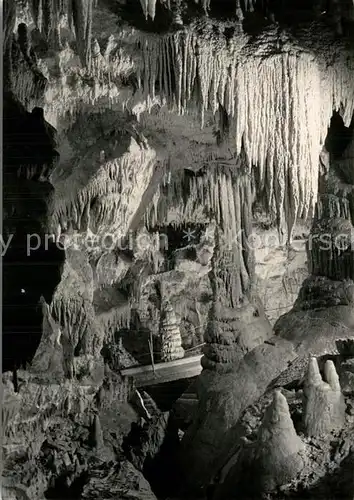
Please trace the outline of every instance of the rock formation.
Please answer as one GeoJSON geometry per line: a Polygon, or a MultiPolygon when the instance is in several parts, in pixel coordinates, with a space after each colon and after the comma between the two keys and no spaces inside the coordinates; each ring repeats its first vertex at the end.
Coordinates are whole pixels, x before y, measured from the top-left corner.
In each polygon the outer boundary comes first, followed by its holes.
{"type": "Polygon", "coordinates": [[[170,303],[167,300],[163,305],[163,309],[161,315],[161,324],[160,328],[161,344],[161,361],[170,361],[184,357],[184,350],[182,347],[182,341],[178,323],[175,313],[170,303]]]}
{"type": "Polygon", "coordinates": [[[304,469],[306,460],[304,452],[305,446],[296,432],[291,418],[287,401],[280,391],[275,391],[272,403],[267,408],[255,442],[246,442],[240,454],[236,465],[228,464],[222,473],[227,475],[215,498],[221,498],[226,494],[234,489],[241,490],[245,498],[249,498],[254,495],[275,491],[277,487],[291,482],[304,469]],[[246,461],[249,471],[244,467],[246,461]],[[248,476],[243,477],[244,473],[248,476]]]}
{"type": "MultiPolygon", "coordinates": [[[[353,421],[345,414],[346,404],[338,380],[338,375],[331,360],[325,363],[325,372],[330,381],[330,387],[322,381],[316,358],[312,358],[309,363],[305,387],[307,398],[303,410],[303,414],[305,435],[299,435],[295,429],[287,399],[280,390],[274,391],[273,400],[266,409],[258,431],[253,430],[249,439],[244,438],[244,444],[240,443],[241,448],[224,465],[219,475],[220,484],[216,486],[215,499],[224,498],[226,494],[231,498],[256,498],[265,493],[274,493],[279,487],[291,498],[297,498],[295,491],[301,489],[302,483],[311,490],[311,483],[316,484],[323,468],[330,460],[330,441],[338,452],[342,447],[345,456],[350,453],[351,441],[347,434],[352,432],[353,421]],[[342,396],[335,399],[329,395],[333,390],[342,396]],[[314,404],[314,394],[317,390],[317,402],[314,404]],[[308,477],[308,470],[312,470],[312,477],[308,477]],[[317,451],[312,450],[316,442],[317,451]],[[311,434],[311,440],[304,436],[311,434]],[[323,454],[319,461],[319,453],[323,454]]],[[[286,392],[286,395],[293,404],[295,398],[291,398],[286,392]]],[[[262,406],[269,404],[265,400],[262,406]]],[[[343,457],[337,461],[339,465],[343,457]]],[[[295,406],[291,404],[293,411],[295,406]]]]}
{"type": "Polygon", "coordinates": [[[150,0],[6,0],[4,4],[4,186],[3,271],[4,275],[3,340],[3,496],[7,498],[141,498],[198,495],[213,484],[216,498],[278,497],[280,489],[292,498],[308,495],[318,499],[327,488],[333,498],[354,491],[347,474],[353,463],[354,258],[352,243],[354,216],[354,66],[353,37],[354,7],[350,0],[313,1],[301,7],[298,2],[150,0]],[[202,373],[193,383],[193,410],[182,426],[173,411],[161,411],[146,391],[120,373],[126,366],[151,364],[150,346],[165,361],[201,354],[202,373]],[[269,269],[279,285],[270,300],[263,298],[269,269]],[[307,270],[303,258],[296,259],[298,238],[306,237],[307,270]],[[299,280],[285,299],[281,295],[300,268],[299,280]],[[262,284],[255,275],[264,249],[262,284]],[[276,235],[276,244],[267,240],[269,234],[276,235]]]}

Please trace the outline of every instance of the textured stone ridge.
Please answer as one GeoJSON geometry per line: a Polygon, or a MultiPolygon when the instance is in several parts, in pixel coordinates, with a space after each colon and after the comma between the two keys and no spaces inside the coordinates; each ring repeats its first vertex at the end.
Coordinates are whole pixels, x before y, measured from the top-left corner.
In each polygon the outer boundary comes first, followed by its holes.
{"type": "Polygon", "coordinates": [[[274,391],[273,400],[266,410],[255,441],[251,442],[246,440],[244,445],[220,474],[224,477],[223,484],[218,487],[215,499],[219,500],[228,497],[231,491],[239,491],[240,498],[248,498],[253,495],[260,495],[264,493],[274,491],[278,487],[289,483],[296,478],[306,465],[305,450],[305,445],[296,432],[289,410],[287,400],[280,391],[274,391]]]}
{"type": "Polygon", "coordinates": [[[82,500],[93,500],[97,498],[103,499],[115,497],[130,500],[136,499],[143,500],[156,500],[157,497],[152,492],[148,482],[140,472],[136,470],[130,462],[127,460],[118,464],[113,462],[99,466],[93,470],[89,482],[85,487],[82,496],[82,500]]]}
{"type": "Polygon", "coordinates": [[[255,459],[260,468],[261,481],[265,490],[269,489],[273,489],[277,486],[288,483],[304,468],[305,464],[301,454],[304,450],[304,444],[296,433],[293,422],[291,418],[287,401],[283,394],[279,391],[275,391],[273,401],[267,410],[259,432],[257,444],[258,448],[255,459]]]}

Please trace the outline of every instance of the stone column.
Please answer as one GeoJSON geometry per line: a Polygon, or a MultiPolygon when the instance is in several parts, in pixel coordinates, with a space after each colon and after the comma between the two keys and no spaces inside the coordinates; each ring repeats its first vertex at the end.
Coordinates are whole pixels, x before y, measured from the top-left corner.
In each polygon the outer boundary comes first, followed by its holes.
{"type": "Polygon", "coordinates": [[[162,306],[160,326],[161,346],[161,360],[165,362],[179,359],[184,357],[184,350],[182,347],[182,340],[179,327],[175,313],[171,304],[168,300],[165,300],[162,306]]]}
{"type": "Polygon", "coordinates": [[[220,444],[229,430],[236,424],[240,414],[239,402],[235,401],[240,382],[237,376],[237,370],[245,355],[272,335],[272,329],[259,301],[252,289],[254,269],[254,254],[248,239],[251,233],[252,203],[251,180],[247,174],[221,171],[219,179],[221,187],[219,192],[220,212],[216,218],[217,225],[215,237],[216,242],[210,275],[211,286],[213,293],[213,301],[205,334],[205,343],[202,361],[203,370],[198,380],[198,408],[194,421],[182,440],[181,466],[185,483],[192,487],[206,485],[213,475],[213,468],[220,452],[220,444]]]}

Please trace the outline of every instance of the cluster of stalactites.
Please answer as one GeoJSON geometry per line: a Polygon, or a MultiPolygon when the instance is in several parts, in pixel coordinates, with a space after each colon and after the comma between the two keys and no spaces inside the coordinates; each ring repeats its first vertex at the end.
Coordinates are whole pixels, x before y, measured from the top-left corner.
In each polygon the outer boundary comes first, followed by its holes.
{"type": "Polygon", "coordinates": [[[93,6],[96,4],[96,0],[30,0],[30,3],[33,19],[36,26],[42,33],[49,44],[55,49],[59,49],[61,45],[60,32],[63,21],[67,23],[71,29],[75,32],[78,51],[82,64],[89,65],[91,54],[92,15],[93,6]]]}
{"type": "MultiPolygon", "coordinates": [[[[136,207],[137,199],[140,203],[142,190],[150,180],[155,163],[155,151],[141,147],[131,137],[130,148],[122,155],[98,166],[98,169],[93,176],[89,176],[81,189],[70,190],[71,186],[75,185],[76,178],[70,177],[61,187],[61,194],[52,198],[50,207],[51,215],[49,222],[49,229],[59,241],[61,233],[72,229],[84,232],[91,228],[97,231],[109,225],[122,227],[123,221],[129,223],[136,207]],[[140,165],[140,169],[136,169],[136,165],[140,165]]],[[[84,168],[79,175],[83,175],[84,168]]]]}
{"type": "Polygon", "coordinates": [[[156,9],[156,0],[140,0],[141,5],[145,18],[148,19],[149,17],[153,20],[155,19],[156,9]]]}
{"type": "Polygon", "coordinates": [[[351,216],[349,199],[337,196],[331,193],[326,193],[320,195],[316,204],[316,211],[315,215],[318,220],[325,218],[331,219],[340,218],[350,220],[351,216]]]}
{"type": "Polygon", "coordinates": [[[218,227],[216,231],[214,255],[212,260],[211,283],[215,300],[221,296],[228,298],[228,307],[235,307],[239,304],[244,294],[249,289],[250,277],[253,273],[253,254],[249,239],[251,233],[252,207],[251,179],[246,175],[233,176],[229,171],[219,173],[213,190],[215,198],[215,216],[218,227]]]}
{"type": "Polygon", "coordinates": [[[170,178],[168,183],[164,187],[164,193],[160,190],[154,198],[145,215],[145,220],[147,227],[154,227],[171,222],[169,218],[169,212],[178,214],[181,218],[174,222],[176,226],[181,225],[183,221],[198,222],[198,217],[205,222],[215,220],[219,229],[219,245],[214,259],[216,295],[221,295],[228,298],[230,307],[235,307],[239,303],[244,292],[248,289],[254,265],[252,247],[249,238],[251,234],[252,208],[253,196],[250,176],[246,173],[241,173],[235,166],[235,171],[224,167],[208,167],[203,175],[186,175],[184,171],[178,172],[170,178]]]}
{"type": "MultiPolygon", "coordinates": [[[[335,30],[337,34],[343,35],[343,20],[354,21],[354,4],[349,0],[331,0],[327,3],[322,0],[314,0],[313,5],[313,9],[314,17],[321,17],[328,9],[332,17],[335,30]]],[[[242,22],[247,14],[252,13],[260,9],[264,16],[270,20],[274,21],[275,14],[272,8],[271,2],[264,0],[258,3],[257,0],[235,0],[235,15],[238,21],[242,22]]],[[[155,19],[157,0],[140,0],[141,5],[145,18],[155,19]]],[[[216,4],[216,0],[194,0],[195,4],[200,4],[207,15],[210,10],[213,3],[216,4]]],[[[169,0],[161,0],[161,3],[165,3],[169,9],[175,8],[174,3],[169,0]]],[[[181,4],[181,0],[177,0],[175,3],[177,6],[181,4]]]]}
{"type": "Polygon", "coordinates": [[[351,222],[341,219],[335,219],[332,221],[325,220],[317,225],[313,230],[308,244],[309,270],[312,275],[319,276],[325,276],[332,280],[338,281],[354,278],[354,263],[352,245],[351,241],[352,237],[352,227],[351,222]]]}
{"type": "Polygon", "coordinates": [[[317,196],[318,182],[318,160],[322,144],[327,134],[327,127],[334,108],[338,109],[345,103],[343,116],[346,123],[350,122],[354,106],[353,72],[349,66],[340,63],[335,67],[327,68],[325,74],[311,55],[304,52],[300,54],[279,53],[266,57],[243,57],[241,47],[233,39],[228,44],[223,40],[203,39],[190,32],[185,31],[159,38],[146,36],[138,42],[144,60],[140,73],[140,84],[148,97],[155,98],[157,81],[160,98],[181,114],[187,113],[191,107],[199,107],[202,125],[207,111],[217,114],[221,105],[229,117],[230,133],[235,139],[237,155],[244,149],[249,169],[253,166],[258,166],[258,192],[263,192],[265,204],[276,216],[280,227],[291,236],[291,230],[297,217],[305,217],[312,213],[317,196]]]}
{"type": "MultiPolygon", "coordinates": [[[[241,0],[235,0],[235,14],[239,21],[243,21],[245,14],[250,13],[254,11],[256,7],[256,0],[245,0],[242,5],[241,0]]],[[[146,19],[150,18],[154,20],[156,12],[156,8],[157,0],[140,0],[141,5],[144,15],[146,19]]],[[[201,5],[206,15],[210,11],[212,4],[212,0],[194,0],[195,3],[201,5]]],[[[181,0],[174,2],[174,3],[169,0],[161,0],[162,3],[167,3],[167,6],[169,9],[178,7],[182,3],[181,0]]],[[[268,5],[268,1],[264,1],[263,3],[268,5]]]]}
{"type": "Polygon", "coordinates": [[[228,168],[209,166],[202,175],[200,173],[188,175],[184,170],[177,172],[169,177],[164,189],[160,189],[155,195],[151,205],[146,212],[146,223],[148,227],[155,227],[170,221],[168,211],[178,214],[180,218],[176,223],[183,223],[181,221],[198,222],[198,217],[204,222],[211,219],[215,220],[225,233],[230,236],[230,242],[241,236],[245,225],[248,232],[249,228],[250,221],[248,217],[251,209],[252,201],[251,179],[249,175],[240,173],[235,164],[235,172],[228,168]]]}

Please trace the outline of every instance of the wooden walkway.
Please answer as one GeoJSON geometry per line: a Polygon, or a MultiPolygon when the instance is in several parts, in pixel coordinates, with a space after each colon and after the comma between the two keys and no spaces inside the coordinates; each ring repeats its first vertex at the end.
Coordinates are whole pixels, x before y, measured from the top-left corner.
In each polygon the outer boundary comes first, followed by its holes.
{"type": "Polygon", "coordinates": [[[191,378],[199,375],[202,370],[201,362],[202,355],[196,355],[172,361],[155,364],[154,369],[151,365],[132,367],[121,370],[121,374],[126,377],[134,377],[135,387],[143,387],[170,382],[187,378],[191,378]]]}

